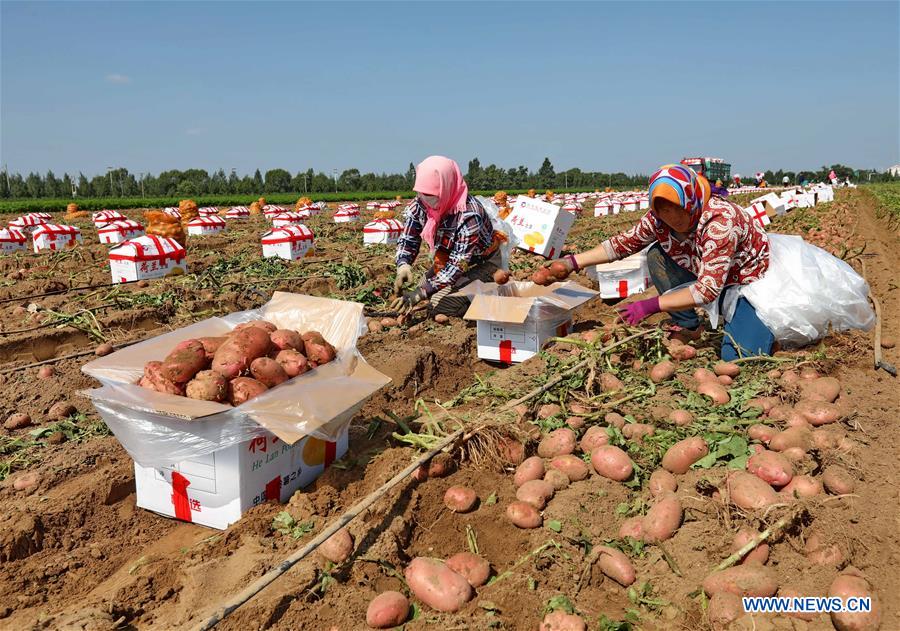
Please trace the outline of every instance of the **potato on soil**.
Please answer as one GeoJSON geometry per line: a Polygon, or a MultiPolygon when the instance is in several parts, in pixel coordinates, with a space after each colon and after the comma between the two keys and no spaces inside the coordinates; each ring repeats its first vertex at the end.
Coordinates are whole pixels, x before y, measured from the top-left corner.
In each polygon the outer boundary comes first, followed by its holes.
{"type": "Polygon", "coordinates": [[[473,489],[462,486],[453,486],[448,488],[444,495],[444,503],[447,508],[453,512],[458,513],[467,513],[474,509],[478,499],[476,493],[473,489]]]}
{"type": "Polygon", "coordinates": [[[807,535],[804,548],[804,552],[808,560],[812,563],[818,565],[825,565],[838,567],[844,563],[845,557],[840,547],[836,544],[831,544],[827,543],[824,536],[820,532],[813,530],[807,535]]]}
{"type": "Polygon", "coordinates": [[[569,614],[561,610],[557,610],[545,615],[539,627],[538,631],[586,631],[587,627],[584,621],[577,614],[569,614]]]}
{"type": "Polygon", "coordinates": [[[705,368],[697,368],[692,375],[694,380],[699,384],[705,381],[717,381],[717,375],[711,371],[705,368]]]}
{"type": "Polygon", "coordinates": [[[41,366],[38,371],[38,379],[46,379],[54,377],[56,373],[55,369],[51,366],[41,366]]]}
{"type": "Polygon", "coordinates": [[[367,328],[370,333],[378,333],[383,331],[384,327],[380,321],[372,319],[367,322],[367,328]]]}
{"type": "Polygon", "coordinates": [[[708,615],[710,624],[715,630],[727,628],[730,623],[745,615],[742,602],[741,597],[735,594],[727,592],[718,592],[709,599],[708,608],[708,615]]]}
{"type": "Polygon", "coordinates": [[[809,498],[824,493],[823,484],[811,476],[807,475],[800,475],[793,477],[789,483],[781,489],[780,493],[783,495],[793,499],[800,498],[809,498]]]}
{"type": "Polygon", "coordinates": [[[832,465],[825,468],[822,474],[822,482],[826,490],[830,493],[836,495],[840,495],[853,493],[856,487],[856,480],[843,467],[836,465],[832,465]]]}
{"type": "Polygon", "coordinates": [[[264,384],[255,379],[247,377],[237,377],[229,382],[228,389],[228,399],[232,406],[237,406],[263,393],[268,389],[264,384]]]}
{"type": "Polygon", "coordinates": [[[510,278],[509,272],[505,270],[499,269],[493,273],[493,278],[494,282],[499,285],[504,285],[509,282],[510,278]]]}
{"type": "Polygon", "coordinates": [[[847,568],[831,583],[828,593],[829,597],[839,597],[845,600],[852,597],[859,598],[870,598],[871,610],[867,612],[852,612],[830,613],[832,623],[837,631],[871,631],[879,628],[881,620],[881,611],[878,597],[871,583],[857,570],[851,566],[847,568]]]}
{"type": "Polygon", "coordinates": [[[4,423],[4,428],[9,430],[18,429],[32,425],[32,418],[26,413],[19,412],[10,415],[4,423]]]}
{"type": "Polygon", "coordinates": [[[379,629],[388,629],[401,625],[407,620],[409,613],[409,601],[402,593],[395,591],[386,591],[375,597],[368,606],[366,614],[366,623],[370,628],[379,629]]]}
{"type": "MultiPolygon", "coordinates": [[[[765,564],[769,556],[769,547],[766,542],[762,542],[744,556],[740,563],[743,564],[765,564]]],[[[743,528],[736,533],[731,546],[730,552],[733,554],[737,552],[744,546],[759,536],[758,532],[749,528],[743,528]]]]}
{"type": "Polygon", "coordinates": [[[766,414],[775,406],[780,404],[780,398],[772,396],[770,397],[758,397],[748,400],[745,405],[744,409],[758,408],[764,413],[766,414]]]}
{"type": "MultiPolygon", "coordinates": [[[[806,593],[795,587],[790,585],[779,587],[778,596],[782,598],[806,598],[811,596],[811,594],[806,593]]],[[[792,617],[807,621],[813,621],[821,614],[815,613],[808,613],[792,612],[790,613],[785,613],[788,617],[792,617]]]]}
{"type": "Polygon", "coordinates": [[[311,331],[305,333],[301,336],[305,347],[305,354],[309,361],[316,363],[317,365],[321,365],[331,362],[336,356],[336,350],[331,344],[327,342],[321,334],[315,331],[311,331]]]}
{"type": "MultiPolygon", "coordinates": [[[[447,325],[450,321],[450,317],[446,314],[439,314],[434,315],[434,321],[438,324],[447,325]]],[[[416,327],[411,327],[410,332],[411,330],[416,327]]]]}
{"type": "Polygon", "coordinates": [[[565,489],[570,485],[570,478],[564,473],[557,469],[549,469],[544,475],[542,479],[552,485],[555,490],[558,491],[565,489]]]}
{"type": "Polygon", "coordinates": [[[659,383],[669,379],[675,374],[675,364],[665,359],[664,361],[660,362],[652,367],[649,374],[651,380],[655,383],[659,383]]]}
{"type": "Polygon", "coordinates": [[[718,376],[727,376],[733,378],[740,374],[740,366],[737,364],[729,362],[717,362],[713,368],[713,372],[718,376]]]}
{"type": "Polygon", "coordinates": [[[591,463],[597,473],[604,477],[617,481],[623,481],[628,479],[633,473],[633,465],[627,454],[622,450],[617,447],[610,445],[603,445],[594,449],[591,453],[591,463]]]}
{"type": "Polygon", "coordinates": [[[611,373],[602,373],[600,376],[600,384],[602,392],[615,392],[624,388],[624,384],[618,377],[611,373]]]}
{"type": "Polygon", "coordinates": [[[543,478],[545,471],[544,461],[538,456],[533,456],[524,460],[517,468],[513,479],[515,487],[519,487],[526,482],[543,478]]]}
{"type": "Polygon", "coordinates": [[[270,389],[290,379],[280,363],[273,359],[266,357],[260,357],[252,361],[249,368],[252,376],[270,389]]]}
{"type": "Polygon", "coordinates": [[[574,452],[577,438],[575,432],[568,428],[561,428],[552,431],[545,436],[540,442],[537,449],[537,454],[544,458],[552,458],[559,455],[570,454],[574,452]]]}
{"type": "Polygon", "coordinates": [[[415,557],[406,569],[404,574],[410,589],[415,596],[425,604],[438,611],[449,613],[455,612],[462,608],[471,598],[473,594],[473,590],[466,578],[451,569],[442,561],[438,559],[423,557],[415,557]]]}
{"type": "Polygon", "coordinates": [[[641,423],[627,423],[622,430],[622,435],[626,438],[640,443],[643,437],[653,435],[655,432],[655,428],[653,425],[641,423]]]}
{"type": "Polygon", "coordinates": [[[48,411],[47,415],[50,420],[61,421],[77,413],[76,407],[67,401],[61,401],[52,405],[48,411]]]}
{"type": "Polygon", "coordinates": [[[764,443],[768,443],[778,432],[778,430],[772,427],[762,424],[756,424],[749,427],[747,431],[748,435],[751,439],[758,440],[764,443]]]}
{"type": "Polygon", "coordinates": [[[228,392],[228,383],[227,379],[215,371],[209,370],[200,371],[186,386],[186,393],[187,397],[199,400],[221,402],[226,399],[228,392]]]}
{"type": "Polygon", "coordinates": [[[587,464],[580,458],[570,454],[554,457],[550,463],[550,467],[560,471],[566,475],[571,482],[583,480],[589,476],[589,469],[587,464]]]}
{"type": "Polygon", "coordinates": [[[476,588],[481,586],[488,581],[490,573],[490,563],[484,558],[467,551],[455,554],[447,559],[446,564],[449,568],[464,577],[471,586],[476,588]]]}
{"type": "Polygon", "coordinates": [[[779,382],[783,387],[790,388],[799,384],[800,376],[798,372],[794,370],[787,370],[782,372],[779,382]]]}
{"type": "Polygon", "coordinates": [[[738,565],[711,574],[705,578],[702,585],[705,592],[711,596],[718,593],[725,592],[741,596],[758,596],[763,597],[775,595],[778,587],[776,572],[766,565],[751,564],[749,565],[738,565]]]}
{"type": "Polygon", "coordinates": [[[708,454],[709,450],[708,446],[704,440],[700,436],[695,436],[678,442],[671,446],[666,452],[662,459],[661,466],[666,470],[672,473],[681,474],[686,473],[693,464],[708,454]]]}
{"type": "Polygon", "coordinates": [[[521,441],[504,435],[499,441],[498,445],[499,455],[502,462],[516,466],[522,463],[525,459],[525,447],[521,441]]]}
{"type": "Polygon", "coordinates": [[[672,493],[665,493],[658,497],[655,504],[647,511],[642,521],[642,528],[644,541],[651,542],[665,541],[673,536],[680,526],[683,518],[683,510],[680,500],[672,493]]]}
{"type": "Polygon", "coordinates": [[[782,500],[772,487],[764,481],[752,474],[742,471],[734,471],[729,475],[726,485],[732,502],[737,506],[746,510],[753,510],[765,508],[782,500]]]}
{"type": "Polygon", "coordinates": [[[630,537],[637,540],[642,541],[644,536],[643,529],[643,516],[636,516],[627,519],[622,523],[617,534],[621,538],[630,537]]]}
{"type": "Polygon", "coordinates": [[[163,360],[160,374],[171,382],[178,384],[184,384],[191,380],[197,373],[207,367],[206,352],[202,343],[198,340],[191,339],[182,341],[163,360]]]}
{"type": "Polygon", "coordinates": [[[841,390],[841,384],[836,378],[830,377],[820,377],[804,383],[801,386],[801,398],[816,401],[822,401],[832,403],[839,397],[841,390]]]}
{"type": "Polygon", "coordinates": [[[709,398],[714,405],[723,405],[730,402],[730,395],[724,386],[720,382],[704,381],[698,385],[697,390],[698,393],[709,398]]]}
{"type": "Polygon", "coordinates": [[[275,355],[275,360],[281,367],[288,378],[293,378],[310,370],[307,358],[299,352],[292,350],[282,350],[275,355]]]}
{"type": "Polygon", "coordinates": [[[566,424],[569,428],[577,431],[583,427],[584,427],[586,421],[583,417],[579,416],[571,416],[566,419],[566,424]]]}
{"type": "Polygon", "coordinates": [[[609,437],[604,427],[596,426],[590,426],[585,432],[580,441],[579,446],[580,450],[584,453],[591,453],[597,447],[608,444],[609,437]]]}
{"type": "Polygon", "coordinates": [[[664,469],[656,469],[650,476],[648,483],[648,489],[653,497],[658,497],[666,492],[675,492],[677,489],[677,482],[672,473],[664,469]]]}
{"type": "Polygon", "coordinates": [[[381,319],[380,323],[383,328],[389,328],[399,326],[396,318],[385,317],[381,319]]]}
{"type": "Polygon", "coordinates": [[[531,529],[539,527],[542,523],[542,518],[539,512],[532,505],[522,501],[511,502],[507,507],[506,512],[507,517],[514,526],[525,529],[531,529]]]}
{"type": "Polygon", "coordinates": [[[767,450],[761,452],[750,457],[747,463],[747,470],[769,484],[776,487],[782,487],[788,484],[793,477],[794,472],[792,464],[785,456],[778,452],[767,450]]]}
{"type": "Polygon", "coordinates": [[[322,543],[317,549],[320,555],[330,562],[337,564],[342,563],[350,557],[354,548],[354,541],[352,536],[345,527],[336,532],[322,543]]]}
{"type": "Polygon", "coordinates": [[[270,335],[270,339],[273,346],[279,350],[294,350],[303,353],[305,349],[303,340],[297,331],[286,329],[279,329],[274,331],[270,335]]]}
{"type": "Polygon", "coordinates": [[[428,476],[434,478],[440,478],[445,477],[454,471],[456,463],[451,454],[442,452],[435,455],[428,463],[428,476]]]}
{"type": "Polygon", "coordinates": [[[609,412],[604,417],[604,421],[609,425],[622,429],[627,422],[625,418],[620,414],[616,412],[609,412]]]}
{"type": "Polygon", "coordinates": [[[544,404],[539,407],[537,411],[537,417],[540,419],[545,419],[562,414],[562,408],[557,404],[544,404]]]}
{"type": "Polygon", "coordinates": [[[114,350],[113,344],[108,343],[102,343],[95,348],[95,355],[100,357],[105,356],[111,354],[114,350]]]}
{"type": "Polygon", "coordinates": [[[669,353],[675,360],[684,361],[692,359],[696,357],[697,352],[695,347],[688,345],[681,345],[669,349],[669,353]]]}
{"type": "Polygon", "coordinates": [[[818,401],[807,399],[802,399],[795,405],[794,409],[805,421],[814,426],[819,426],[836,422],[841,416],[839,408],[835,404],[822,401],[818,401]]]}
{"type": "Polygon", "coordinates": [[[730,377],[726,375],[722,375],[718,376],[717,380],[721,385],[726,386],[732,385],[733,381],[734,380],[730,377]]]}
{"type": "Polygon", "coordinates": [[[798,447],[806,451],[812,447],[813,441],[811,431],[805,427],[797,426],[799,427],[791,427],[774,435],[769,441],[769,449],[776,451],[783,451],[789,448],[798,447]]]}
{"type": "Polygon", "coordinates": [[[517,489],[516,496],[518,500],[534,506],[537,510],[542,510],[555,493],[555,489],[551,483],[542,480],[533,480],[526,482],[517,489]]]}
{"type": "Polygon", "coordinates": [[[671,411],[668,417],[668,420],[677,426],[682,427],[690,425],[693,421],[694,417],[692,413],[686,410],[677,409],[671,411]]]}
{"type": "Polygon", "coordinates": [[[636,576],[634,568],[629,558],[619,550],[608,546],[600,546],[599,551],[598,564],[603,574],[625,587],[631,585],[635,580],[636,576]]]}

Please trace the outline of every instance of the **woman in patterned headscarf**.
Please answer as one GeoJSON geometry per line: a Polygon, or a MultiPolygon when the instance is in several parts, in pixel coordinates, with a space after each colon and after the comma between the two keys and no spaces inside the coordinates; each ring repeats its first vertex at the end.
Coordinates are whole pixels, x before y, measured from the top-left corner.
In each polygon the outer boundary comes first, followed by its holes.
{"type": "MultiPolygon", "coordinates": [[[[632,325],[660,311],[669,312],[677,337],[694,340],[702,331],[695,307],[722,300],[726,286],[748,284],[761,278],[769,267],[769,246],[767,234],[737,205],[711,193],[709,182],[685,165],[671,164],[662,167],[649,179],[650,209],[633,228],[604,242],[594,249],[564,259],[573,270],[617,260],[635,253],[650,245],[647,255],[650,277],[660,296],[629,303],[619,309],[622,319],[632,325]]],[[[726,323],[721,355],[726,361],[741,356],[771,353],[774,336],[759,319],[749,302],[742,297],[737,300],[731,320],[726,323]]]]}

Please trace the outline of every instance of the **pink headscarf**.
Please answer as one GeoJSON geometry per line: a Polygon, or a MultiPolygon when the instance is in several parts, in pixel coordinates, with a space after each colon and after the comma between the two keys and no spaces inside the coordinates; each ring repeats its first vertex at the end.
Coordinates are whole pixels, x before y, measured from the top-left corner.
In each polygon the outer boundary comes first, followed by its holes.
{"type": "Polygon", "coordinates": [[[418,165],[413,190],[418,193],[439,196],[437,208],[426,207],[427,220],[422,233],[422,237],[433,251],[436,231],[443,217],[449,213],[458,213],[465,210],[468,194],[468,188],[456,162],[443,156],[429,156],[418,165]]]}

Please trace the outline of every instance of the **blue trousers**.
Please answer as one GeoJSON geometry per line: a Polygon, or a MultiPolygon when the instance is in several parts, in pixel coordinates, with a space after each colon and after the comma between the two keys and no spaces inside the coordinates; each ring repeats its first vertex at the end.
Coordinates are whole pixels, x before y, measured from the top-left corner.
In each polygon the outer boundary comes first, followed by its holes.
{"type": "MultiPolygon", "coordinates": [[[[724,325],[725,332],[720,353],[721,358],[727,362],[743,356],[766,355],[770,354],[775,340],[773,335],[758,317],[754,308],[744,297],[738,299],[732,320],[724,325]]],[[[671,289],[698,280],[693,273],[681,267],[656,243],[647,251],[647,260],[650,278],[660,295],[671,289]]],[[[695,329],[700,325],[700,321],[694,309],[669,313],[674,323],[686,329],[695,329]]],[[[722,297],[720,297],[720,309],[722,305],[722,297]]]]}

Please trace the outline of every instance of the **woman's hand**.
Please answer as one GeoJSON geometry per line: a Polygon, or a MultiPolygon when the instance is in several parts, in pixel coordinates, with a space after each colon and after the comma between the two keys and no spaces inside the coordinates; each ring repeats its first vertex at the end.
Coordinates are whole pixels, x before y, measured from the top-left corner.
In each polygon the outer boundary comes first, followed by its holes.
{"type": "Polygon", "coordinates": [[[633,302],[617,308],[619,316],[623,321],[630,325],[635,325],[647,317],[661,311],[659,296],[647,299],[633,302]]]}
{"type": "Polygon", "coordinates": [[[412,283],[413,279],[413,272],[412,267],[408,264],[403,264],[398,267],[394,284],[394,291],[395,295],[400,296],[404,285],[412,283]]]}
{"type": "Polygon", "coordinates": [[[402,315],[408,313],[419,303],[426,299],[425,292],[420,288],[402,293],[402,296],[395,298],[390,305],[392,310],[396,311],[402,315]]]}

